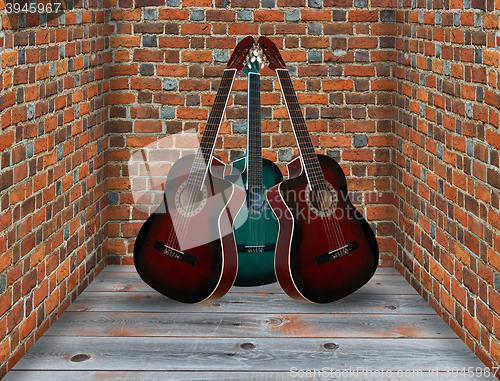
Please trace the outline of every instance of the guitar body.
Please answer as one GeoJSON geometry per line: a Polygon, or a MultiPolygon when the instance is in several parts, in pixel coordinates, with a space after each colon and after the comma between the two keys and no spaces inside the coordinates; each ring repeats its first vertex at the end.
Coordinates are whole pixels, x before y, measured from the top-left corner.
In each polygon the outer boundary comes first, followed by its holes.
{"type": "MultiPolygon", "coordinates": [[[[271,160],[262,159],[262,180],[264,187],[263,191],[260,195],[262,202],[262,206],[257,213],[249,213],[248,201],[252,196],[248,190],[246,197],[247,201],[236,216],[234,233],[238,252],[238,272],[234,286],[257,286],[276,282],[274,267],[275,245],[278,234],[279,225],[265,197],[265,191],[284,180],[280,170],[271,160]]],[[[244,184],[246,184],[248,175],[245,155],[233,162],[233,172],[240,173],[244,184]]]]}
{"type": "Polygon", "coordinates": [[[350,294],[365,284],[373,275],[377,267],[379,254],[376,239],[368,223],[355,208],[348,198],[346,180],[342,169],[332,158],[322,155],[317,155],[325,179],[337,193],[337,206],[330,216],[322,217],[313,211],[306,198],[308,182],[298,157],[288,165],[290,175],[296,177],[286,180],[270,189],[267,193],[268,200],[279,220],[280,226],[276,249],[275,266],[277,280],[285,292],[294,299],[320,303],[332,302],[350,294]],[[344,246],[348,248],[349,254],[340,254],[336,249],[344,246]],[[340,255],[334,259],[332,255],[340,255]]]}
{"type": "Polygon", "coordinates": [[[137,237],[134,249],[134,262],[138,273],[146,283],[165,296],[184,303],[195,303],[219,298],[225,294],[233,284],[237,273],[237,250],[232,229],[233,221],[245,199],[245,191],[228,181],[215,176],[211,173],[222,174],[221,168],[224,164],[214,158],[211,164],[217,168],[208,172],[203,184],[204,191],[199,193],[199,199],[195,213],[183,208],[183,190],[188,189],[185,185],[193,164],[194,154],[181,158],[173,165],[167,177],[163,202],[144,224],[137,237]],[[184,255],[177,256],[175,251],[162,250],[165,244],[183,251],[184,255]]]}

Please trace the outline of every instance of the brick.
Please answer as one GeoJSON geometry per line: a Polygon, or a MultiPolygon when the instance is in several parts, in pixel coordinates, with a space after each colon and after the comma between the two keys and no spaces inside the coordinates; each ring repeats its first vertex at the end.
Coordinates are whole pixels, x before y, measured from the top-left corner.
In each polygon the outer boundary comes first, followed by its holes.
{"type": "Polygon", "coordinates": [[[497,67],[499,66],[499,54],[496,52],[495,52],[487,50],[483,51],[483,63],[486,65],[497,67]]]}
{"type": "Polygon", "coordinates": [[[360,149],[348,149],[343,152],[342,158],[347,161],[372,161],[373,159],[373,152],[372,150],[360,149]]]}
{"type": "Polygon", "coordinates": [[[277,0],[277,3],[278,7],[302,7],[306,5],[306,1],[304,0],[277,0]]]}
{"type": "Polygon", "coordinates": [[[471,3],[471,7],[475,9],[480,9],[484,11],[486,10],[486,0],[472,0],[471,3]]]}
{"type": "Polygon", "coordinates": [[[344,74],[347,76],[375,76],[375,67],[371,66],[362,66],[346,65],[345,69],[344,70],[344,74]]]}
{"type": "Polygon", "coordinates": [[[18,56],[17,51],[13,51],[11,52],[5,52],[1,54],[2,68],[11,67],[17,65],[17,60],[18,56]]]}
{"type": "Polygon", "coordinates": [[[110,45],[112,48],[125,47],[137,47],[141,45],[141,37],[139,36],[113,36],[111,37],[110,38],[110,45]]]}
{"type": "Polygon", "coordinates": [[[159,62],[163,62],[164,58],[164,52],[159,50],[155,50],[137,49],[134,52],[133,59],[134,61],[159,62]]]}
{"type": "Polygon", "coordinates": [[[149,7],[164,6],[165,4],[165,0],[136,0],[135,2],[135,6],[136,8],[145,7],[149,7]]]}
{"type": "Polygon", "coordinates": [[[122,65],[118,66],[114,66],[111,70],[110,73],[111,76],[121,76],[136,75],[138,72],[137,66],[133,65],[122,65]]]}
{"type": "Polygon", "coordinates": [[[313,10],[303,9],[301,13],[301,19],[304,21],[330,21],[332,16],[330,15],[332,15],[331,11],[325,10],[313,10]]]}
{"type": "Polygon", "coordinates": [[[351,80],[344,80],[338,79],[340,80],[326,80],[322,81],[322,87],[324,91],[348,91],[353,90],[353,81],[351,80]]]}
{"type": "Polygon", "coordinates": [[[10,350],[9,341],[7,340],[0,344],[0,361],[3,363],[5,363],[8,358],[10,354],[10,350]]]}
{"type": "Polygon", "coordinates": [[[258,24],[230,24],[228,27],[228,34],[233,35],[244,35],[257,34],[258,32],[258,24]]]}
{"type": "Polygon", "coordinates": [[[496,94],[487,89],[486,88],[484,95],[484,101],[491,106],[497,108],[495,109],[500,109],[500,95],[498,94],[496,94]]]}
{"type": "MultiPolygon", "coordinates": [[[[327,69],[325,66],[321,65],[309,65],[307,66],[300,66],[298,72],[299,76],[327,76],[328,74],[327,69]]],[[[296,85],[294,85],[294,86],[297,91],[296,85]]]]}
{"type": "Polygon", "coordinates": [[[330,46],[330,42],[328,37],[302,37],[301,40],[301,47],[311,49],[315,49],[326,48],[330,46]]]}
{"type": "Polygon", "coordinates": [[[12,170],[4,172],[0,176],[0,190],[3,190],[13,185],[14,181],[13,172],[12,170]]]}
{"type": "Polygon", "coordinates": [[[483,28],[486,29],[498,29],[498,15],[497,15],[485,13],[483,15],[483,28]]]}
{"type": "Polygon", "coordinates": [[[134,124],[134,132],[139,133],[153,133],[162,132],[162,125],[160,120],[154,120],[152,121],[135,121],[134,124]]]}
{"type": "Polygon", "coordinates": [[[182,58],[183,62],[211,62],[212,60],[212,52],[210,51],[186,51],[182,52],[182,58]]]}
{"type": "Polygon", "coordinates": [[[182,24],[181,29],[181,34],[186,35],[184,34],[191,35],[196,35],[203,34],[207,35],[211,33],[211,25],[209,24],[191,23],[187,23],[189,24],[182,24]]]}
{"type": "Polygon", "coordinates": [[[272,21],[284,21],[284,17],[283,12],[279,11],[269,10],[255,10],[254,13],[254,20],[257,21],[261,22],[272,21]]]}
{"type": "Polygon", "coordinates": [[[159,14],[159,19],[162,20],[185,20],[189,19],[189,12],[190,11],[186,10],[168,8],[166,9],[160,9],[159,14]]]}
{"type": "Polygon", "coordinates": [[[209,81],[203,80],[189,80],[185,79],[187,80],[180,80],[179,83],[179,90],[182,91],[199,91],[208,90],[210,89],[210,85],[209,81]]]}
{"type": "Polygon", "coordinates": [[[396,211],[394,208],[385,206],[369,206],[371,207],[367,207],[367,212],[366,217],[370,220],[382,220],[391,219],[396,215],[396,211]]]}
{"type": "Polygon", "coordinates": [[[488,129],[486,132],[486,140],[488,143],[489,144],[495,147],[500,150],[500,134],[488,129]]]}
{"type": "Polygon", "coordinates": [[[377,11],[359,10],[352,10],[348,12],[348,20],[351,22],[374,22],[378,21],[378,13],[377,11]]]}
{"type": "Polygon", "coordinates": [[[131,93],[119,93],[117,94],[110,94],[108,97],[109,104],[120,104],[133,103],[135,100],[135,95],[131,93]]]}
{"type": "Polygon", "coordinates": [[[377,81],[373,81],[371,82],[371,86],[372,90],[387,91],[396,91],[397,89],[397,85],[396,81],[392,80],[379,80],[377,81]]]}
{"type": "Polygon", "coordinates": [[[15,141],[14,131],[10,130],[0,135],[0,151],[3,151],[12,145],[15,141]]]}
{"type": "Polygon", "coordinates": [[[131,88],[133,89],[137,89],[141,90],[145,89],[152,90],[160,90],[161,88],[161,82],[159,79],[155,78],[132,78],[131,81],[131,88]]]}
{"type": "Polygon", "coordinates": [[[111,20],[122,21],[139,21],[141,17],[141,10],[113,10],[111,13],[111,20]]]}
{"type": "Polygon", "coordinates": [[[210,0],[183,0],[182,2],[182,6],[185,7],[211,7],[212,5],[212,1],[210,0]]]}
{"type": "Polygon", "coordinates": [[[349,38],[348,43],[349,49],[372,49],[377,47],[378,45],[378,39],[376,38],[364,37],[353,37],[349,38]]]}
{"type": "MultiPolygon", "coordinates": [[[[217,10],[207,10],[206,13],[206,20],[209,21],[219,21],[234,22],[235,20],[235,12],[233,11],[217,10]]],[[[230,46],[234,48],[235,45],[230,46]]]]}
{"type": "Polygon", "coordinates": [[[491,169],[487,169],[487,183],[498,189],[500,189],[500,172],[491,169]]]}

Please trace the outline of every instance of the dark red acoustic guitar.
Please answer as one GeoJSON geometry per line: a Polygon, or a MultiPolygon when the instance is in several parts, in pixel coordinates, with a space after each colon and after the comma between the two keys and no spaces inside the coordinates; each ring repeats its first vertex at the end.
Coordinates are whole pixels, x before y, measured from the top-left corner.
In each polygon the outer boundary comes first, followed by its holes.
{"type": "Polygon", "coordinates": [[[214,146],[237,70],[241,69],[254,41],[253,37],[247,37],[237,45],[226,67],[196,154],[183,157],[173,165],[167,176],[163,202],[144,224],[137,237],[134,249],[134,262],[138,273],[145,282],[159,292],[177,301],[188,303],[195,303],[218,298],[224,295],[234,283],[237,273],[237,251],[233,231],[233,221],[247,197],[245,190],[222,178],[224,164],[213,157],[214,146]]]}
{"type": "Polygon", "coordinates": [[[299,156],[288,165],[289,179],[267,190],[267,198],[280,224],[275,257],[275,269],[278,282],[285,292],[294,299],[320,303],[325,303],[337,300],[355,291],[365,284],[375,272],[378,262],[378,246],[374,235],[369,225],[349,200],[345,176],[339,165],[330,157],[316,154],[288,71],[276,45],[266,37],[260,37],[258,41],[268,60],[270,68],[276,72],[298,146],[299,156]]]}

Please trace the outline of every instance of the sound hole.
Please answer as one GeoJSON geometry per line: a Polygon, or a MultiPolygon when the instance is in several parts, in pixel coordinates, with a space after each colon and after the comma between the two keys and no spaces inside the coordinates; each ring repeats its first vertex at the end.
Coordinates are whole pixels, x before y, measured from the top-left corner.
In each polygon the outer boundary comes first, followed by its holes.
{"type": "Polygon", "coordinates": [[[176,194],[176,198],[175,202],[177,211],[182,215],[187,217],[191,217],[197,214],[202,210],[206,203],[207,199],[207,190],[205,186],[200,190],[199,188],[189,184],[185,181],[179,188],[176,194]]]}
{"type": "Polygon", "coordinates": [[[311,202],[315,208],[322,212],[326,211],[330,209],[334,202],[334,198],[332,194],[329,189],[314,189],[311,193],[311,202]]]}
{"type": "Polygon", "coordinates": [[[312,189],[308,186],[306,190],[306,202],[311,210],[316,214],[322,217],[326,217],[332,215],[336,207],[338,198],[337,197],[337,193],[331,184],[326,183],[322,186],[319,186],[311,190],[312,189]]]}
{"type": "Polygon", "coordinates": [[[263,185],[258,186],[249,186],[247,197],[247,204],[248,210],[250,214],[257,214],[261,212],[265,208],[267,204],[266,196],[266,192],[267,188],[263,185]]]}

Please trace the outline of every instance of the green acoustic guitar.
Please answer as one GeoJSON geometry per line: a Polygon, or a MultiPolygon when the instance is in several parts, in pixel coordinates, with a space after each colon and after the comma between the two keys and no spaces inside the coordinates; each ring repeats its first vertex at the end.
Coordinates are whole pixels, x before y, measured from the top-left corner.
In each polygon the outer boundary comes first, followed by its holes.
{"type": "Polygon", "coordinates": [[[262,158],[260,83],[259,65],[261,61],[260,48],[255,48],[250,52],[248,61],[243,70],[248,78],[248,91],[247,114],[248,118],[247,141],[247,153],[233,162],[232,175],[240,173],[246,193],[246,201],[236,218],[234,224],[234,232],[238,254],[238,271],[234,286],[256,286],[276,282],[274,267],[275,249],[279,226],[277,221],[266,199],[266,190],[284,180],[278,166],[269,160],[262,158]]]}

